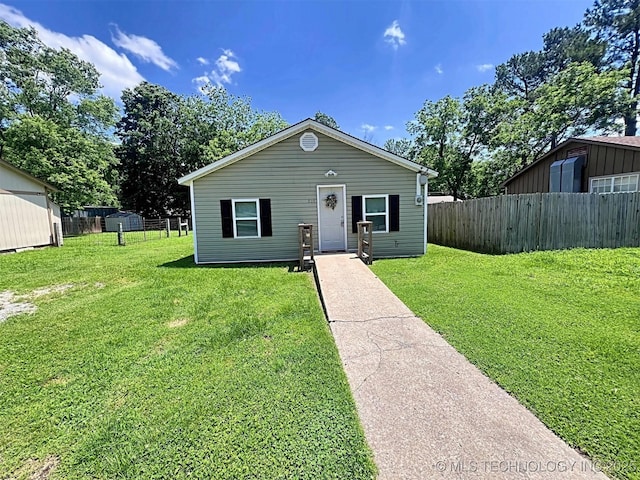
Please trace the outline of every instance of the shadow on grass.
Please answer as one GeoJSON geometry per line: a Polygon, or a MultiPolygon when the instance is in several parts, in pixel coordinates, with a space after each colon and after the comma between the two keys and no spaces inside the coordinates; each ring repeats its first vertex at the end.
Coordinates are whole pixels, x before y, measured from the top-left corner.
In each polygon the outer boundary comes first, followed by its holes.
{"type": "Polygon", "coordinates": [[[193,254],[179,259],[158,265],[159,268],[176,268],[180,269],[199,268],[230,269],[241,269],[248,268],[252,269],[259,268],[287,268],[289,273],[297,272],[297,263],[293,262],[272,262],[250,263],[235,263],[207,264],[199,265],[195,264],[194,258],[193,254]]]}

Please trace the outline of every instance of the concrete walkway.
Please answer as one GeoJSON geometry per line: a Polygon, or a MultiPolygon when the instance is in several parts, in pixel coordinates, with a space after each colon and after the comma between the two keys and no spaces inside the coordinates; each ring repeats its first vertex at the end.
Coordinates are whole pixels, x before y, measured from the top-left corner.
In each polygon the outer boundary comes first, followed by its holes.
{"type": "Polygon", "coordinates": [[[327,315],[354,397],[367,440],[374,453],[380,479],[438,478],[545,479],[606,479],[590,462],[568,446],[513,398],[486,377],[413,313],[353,254],[316,256],[316,266],[327,315]]]}

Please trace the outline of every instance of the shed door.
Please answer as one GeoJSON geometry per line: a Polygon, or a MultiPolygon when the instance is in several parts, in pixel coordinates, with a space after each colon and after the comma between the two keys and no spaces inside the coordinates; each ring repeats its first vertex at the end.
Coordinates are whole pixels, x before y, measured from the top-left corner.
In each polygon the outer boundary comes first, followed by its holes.
{"type": "Polygon", "coordinates": [[[345,185],[332,185],[330,186],[318,186],[318,223],[319,249],[321,252],[334,251],[346,251],[346,218],[345,185]]]}

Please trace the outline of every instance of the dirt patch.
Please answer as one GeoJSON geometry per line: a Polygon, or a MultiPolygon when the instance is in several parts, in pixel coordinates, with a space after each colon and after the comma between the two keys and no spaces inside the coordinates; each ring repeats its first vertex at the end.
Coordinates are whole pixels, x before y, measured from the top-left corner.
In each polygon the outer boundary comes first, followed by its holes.
{"type": "Polygon", "coordinates": [[[11,291],[4,291],[0,292],[0,323],[13,316],[25,313],[34,313],[38,308],[27,300],[29,300],[54,293],[61,293],[73,287],[73,284],[64,284],[55,286],[47,287],[34,290],[28,294],[18,295],[11,291]]]}
{"type": "Polygon", "coordinates": [[[30,459],[23,465],[12,473],[8,478],[8,480],[17,480],[21,479],[38,480],[47,480],[58,466],[60,460],[57,456],[51,455],[42,460],[30,459]]]}
{"type": "Polygon", "coordinates": [[[64,292],[69,289],[73,288],[75,286],[72,284],[65,284],[61,285],[53,286],[34,290],[29,294],[19,296],[25,298],[36,298],[53,293],[60,293],[64,292]]]}
{"type": "Polygon", "coordinates": [[[18,297],[11,291],[0,292],[0,323],[4,322],[9,317],[25,313],[33,313],[38,309],[35,305],[25,302],[20,302],[18,297]]]}
{"type": "Polygon", "coordinates": [[[166,325],[170,328],[176,328],[184,326],[188,323],[188,319],[186,318],[181,318],[171,321],[166,325]]]}

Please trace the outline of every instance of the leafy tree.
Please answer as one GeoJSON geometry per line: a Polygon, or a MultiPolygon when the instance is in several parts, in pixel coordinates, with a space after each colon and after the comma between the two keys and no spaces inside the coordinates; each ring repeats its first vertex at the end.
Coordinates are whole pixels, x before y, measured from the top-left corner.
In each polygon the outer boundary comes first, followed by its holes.
{"type": "Polygon", "coordinates": [[[93,65],[80,59],[66,49],[57,50],[46,46],[40,41],[34,29],[16,28],[0,21],[0,130],[0,153],[4,159],[53,184],[62,190],[53,197],[67,211],[92,203],[115,203],[117,176],[114,169],[116,162],[113,152],[111,131],[117,114],[116,106],[111,99],[97,94],[99,74],[93,65]]]}
{"type": "Polygon", "coordinates": [[[138,211],[148,216],[164,216],[170,214],[186,214],[189,210],[188,190],[177,184],[177,178],[260,140],[284,128],[286,124],[279,114],[256,111],[251,107],[250,100],[230,95],[224,88],[210,85],[203,88],[204,95],[184,97],[173,93],[163,87],[144,82],[131,90],[123,92],[124,115],[118,124],[116,132],[122,142],[116,152],[121,162],[120,171],[122,178],[122,201],[125,207],[138,211]]]}
{"type": "Polygon", "coordinates": [[[532,100],[533,94],[538,87],[543,84],[546,79],[546,58],[543,52],[537,52],[532,51],[519,54],[513,55],[508,61],[496,67],[496,77],[495,84],[496,88],[509,96],[522,99],[528,101],[532,100]]]}
{"type": "Polygon", "coordinates": [[[325,125],[335,129],[339,129],[339,127],[337,123],[334,118],[322,112],[318,111],[314,116],[314,120],[325,125]]]}
{"type": "Polygon", "coordinates": [[[414,157],[414,146],[413,142],[409,139],[404,138],[398,139],[393,139],[393,138],[386,141],[383,146],[384,149],[390,152],[410,160],[414,157]]]}
{"type": "Polygon", "coordinates": [[[208,161],[215,161],[261,140],[289,126],[277,112],[266,112],[254,110],[251,105],[251,99],[244,97],[237,97],[230,94],[222,87],[215,86],[204,90],[207,98],[206,107],[210,113],[210,119],[215,127],[215,134],[209,141],[205,149],[205,156],[208,161]]]}
{"type": "Polygon", "coordinates": [[[611,68],[618,69],[627,68],[625,87],[630,99],[624,111],[625,135],[635,136],[637,131],[638,99],[640,92],[640,0],[596,0],[592,9],[587,9],[584,22],[596,39],[606,43],[605,63],[611,68]]]}
{"type": "Polygon", "coordinates": [[[94,204],[116,205],[117,200],[113,186],[117,179],[115,171],[116,160],[110,143],[87,134],[77,129],[60,126],[51,120],[36,116],[23,116],[20,121],[14,122],[6,131],[6,146],[4,154],[6,160],[29,172],[38,178],[44,179],[60,189],[59,193],[54,194],[54,200],[67,211],[78,209],[85,205],[94,204]]]}
{"type": "Polygon", "coordinates": [[[480,121],[482,106],[486,100],[482,98],[488,92],[483,88],[469,90],[462,100],[448,96],[436,102],[427,101],[416,115],[416,120],[410,123],[406,129],[415,136],[415,143],[419,153],[417,157],[421,163],[429,166],[439,172],[439,176],[432,182],[432,188],[449,192],[456,200],[464,195],[464,187],[467,183],[473,159],[480,149],[483,132],[480,121]]]}
{"type": "Polygon", "coordinates": [[[116,133],[122,141],[116,152],[120,162],[119,170],[121,177],[121,199],[124,207],[141,213],[146,216],[165,216],[179,205],[184,205],[186,193],[175,182],[179,176],[180,106],[180,98],[163,87],[144,82],[134,88],[123,91],[124,115],[118,123],[116,133]]]}

